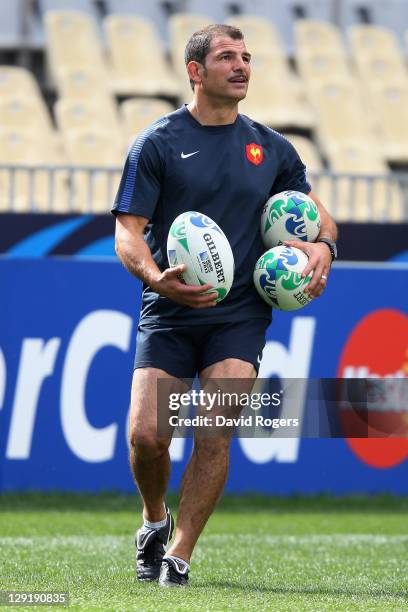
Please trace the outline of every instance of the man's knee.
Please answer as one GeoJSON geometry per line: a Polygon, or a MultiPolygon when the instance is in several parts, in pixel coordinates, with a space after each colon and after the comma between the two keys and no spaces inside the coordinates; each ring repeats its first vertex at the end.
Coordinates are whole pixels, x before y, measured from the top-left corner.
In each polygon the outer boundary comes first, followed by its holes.
{"type": "Polygon", "coordinates": [[[130,432],[130,442],[131,450],[135,455],[138,458],[142,460],[152,460],[156,459],[168,451],[170,440],[163,438],[158,438],[155,432],[141,431],[135,429],[130,432]]]}

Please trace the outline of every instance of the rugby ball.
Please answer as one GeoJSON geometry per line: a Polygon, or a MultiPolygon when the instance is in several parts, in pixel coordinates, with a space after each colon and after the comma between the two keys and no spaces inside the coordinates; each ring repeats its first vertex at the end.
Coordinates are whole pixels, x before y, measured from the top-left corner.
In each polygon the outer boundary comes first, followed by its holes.
{"type": "Polygon", "coordinates": [[[253,277],[255,286],[259,294],[266,303],[276,309],[288,311],[300,309],[313,299],[310,295],[304,292],[304,288],[312,278],[312,273],[303,279],[301,275],[308,262],[308,258],[300,249],[284,246],[277,246],[266,251],[258,260],[255,266],[253,277]]]}
{"type": "Polygon", "coordinates": [[[271,248],[280,245],[285,241],[290,240],[298,240],[310,242],[314,242],[320,231],[320,213],[315,203],[309,196],[297,191],[284,191],[273,196],[267,201],[263,209],[261,220],[261,232],[263,241],[266,248],[271,248]]]}
{"type": "Polygon", "coordinates": [[[199,212],[189,211],[181,214],[174,220],[170,228],[167,243],[167,254],[170,267],[185,264],[187,268],[180,278],[188,285],[200,285],[211,284],[214,288],[208,292],[216,292],[218,296],[216,300],[218,302],[224,299],[230,291],[234,277],[234,259],[231,247],[227,238],[219,226],[209,217],[199,212]]]}

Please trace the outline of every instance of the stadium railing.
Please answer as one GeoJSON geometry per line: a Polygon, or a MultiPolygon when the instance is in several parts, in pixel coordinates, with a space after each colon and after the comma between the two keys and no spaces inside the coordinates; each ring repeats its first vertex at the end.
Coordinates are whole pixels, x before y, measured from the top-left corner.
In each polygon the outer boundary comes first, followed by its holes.
{"type": "MultiPolygon", "coordinates": [[[[117,191],[121,167],[63,166],[34,166],[1,164],[0,169],[0,212],[88,213],[103,214],[109,211],[117,191]]],[[[313,185],[314,192],[320,197],[330,212],[338,221],[374,222],[401,222],[408,221],[408,173],[400,173],[381,175],[371,175],[336,173],[322,171],[308,174],[308,178],[313,185]]]]}

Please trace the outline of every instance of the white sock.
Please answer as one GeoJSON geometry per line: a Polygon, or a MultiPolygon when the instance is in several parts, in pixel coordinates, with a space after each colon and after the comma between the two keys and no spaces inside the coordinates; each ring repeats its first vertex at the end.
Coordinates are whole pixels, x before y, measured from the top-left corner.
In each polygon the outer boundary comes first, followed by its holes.
{"type": "Polygon", "coordinates": [[[185,572],[190,570],[190,566],[187,562],[180,558],[176,556],[172,555],[167,555],[167,554],[163,557],[164,559],[169,558],[175,560],[178,566],[181,566],[182,570],[181,574],[182,573],[186,573],[185,572]]]}
{"type": "Polygon", "coordinates": [[[159,530],[160,529],[166,525],[167,521],[167,514],[166,507],[164,504],[165,517],[163,520],[156,522],[151,522],[146,519],[143,514],[143,522],[145,526],[151,529],[159,530]]]}

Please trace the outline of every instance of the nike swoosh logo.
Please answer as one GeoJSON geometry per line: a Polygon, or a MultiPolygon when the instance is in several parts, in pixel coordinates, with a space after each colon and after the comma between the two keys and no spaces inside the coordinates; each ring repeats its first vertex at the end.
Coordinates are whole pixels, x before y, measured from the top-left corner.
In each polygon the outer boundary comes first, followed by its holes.
{"type": "Polygon", "coordinates": [[[188,154],[184,154],[184,152],[181,153],[181,157],[182,159],[186,159],[190,157],[195,155],[200,152],[199,150],[188,154]]]}
{"type": "Polygon", "coordinates": [[[257,358],[258,364],[261,364],[262,356],[258,355],[257,358]]]}

